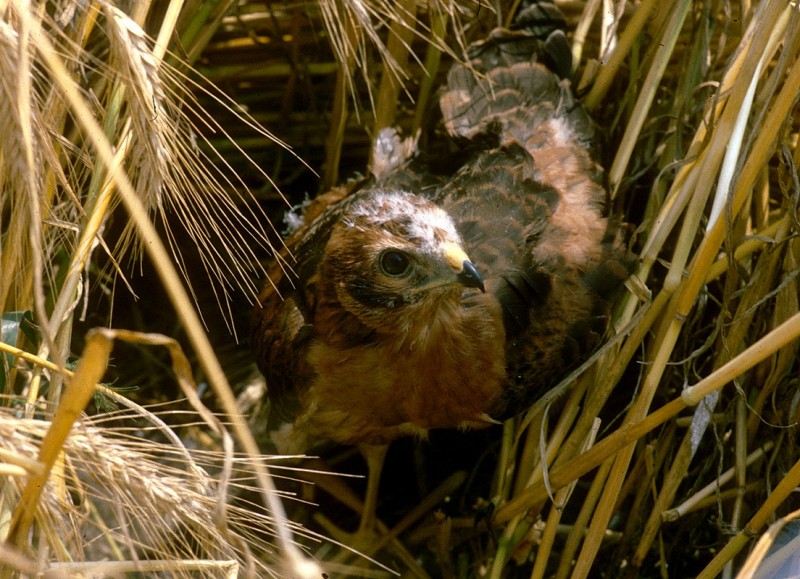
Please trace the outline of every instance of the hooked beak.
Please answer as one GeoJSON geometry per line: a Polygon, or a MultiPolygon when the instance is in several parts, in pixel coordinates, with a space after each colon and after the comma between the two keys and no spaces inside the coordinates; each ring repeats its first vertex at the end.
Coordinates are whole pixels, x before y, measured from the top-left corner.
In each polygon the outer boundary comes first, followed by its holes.
{"type": "Polygon", "coordinates": [[[462,263],[462,271],[457,276],[458,280],[466,287],[472,287],[479,288],[485,294],[485,287],[482,278],[472,263],[466,259],[462,263]]]}
{"type": "Polygon", "coordinates": [[[485,286],[482,278],[464,251],[457,244],[449,243],[445,248],[445,256],[447,261],[450,266],[456,273],[458,281],[467,288],[472,287],[480,289],[485,294],[485,286]]]}

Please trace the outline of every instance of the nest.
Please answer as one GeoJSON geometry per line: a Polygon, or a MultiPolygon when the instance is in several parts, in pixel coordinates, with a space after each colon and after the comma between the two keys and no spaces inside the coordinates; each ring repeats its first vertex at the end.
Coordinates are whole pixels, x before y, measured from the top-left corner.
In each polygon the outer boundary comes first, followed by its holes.
{"type": "Polygon", "coordinates": [[[327,473],[363,474],[363,466],[348,449],[331,449],[320,462],[299,458],[268,463],[259,422],[247,425],[241,410],[256,416],[265,391],[239,338],[240,323],[266,274],[263,263],[279,245],[286,210],[365,170],[372,136],[390,124],[436,143],[437,91],[450,61],[463,59],[467,44],[508,19],[516,2],[321,0],[315,3],[249,2],[176,6],[51,3],[40,12],[19,1],[7,4],[0,22],[0,111],[7,130],[0,146],[0,350],[0,521],[0,561],[7,572],[83,575],[133,572],[220,576],[412,575],[454,577],[789,575],[797,541],[800,397],[798,385],[800,191],[796,87],[800,86],[800,12],[787,2],[619,2],[608,12],[596,2],[557,2],[569,23],[578,93],[604,133],[603,153],[613,210],[634,228],[631,247],[641,261],[615,313],[613,335],[586,365],[565,380],[569,388],[501,426],[476,433],[438,432],[428,442],[400,441],[389,454],[381,496],[382,537],[355,554],[338,533],[358,521],[360,480],[327,473]]]}

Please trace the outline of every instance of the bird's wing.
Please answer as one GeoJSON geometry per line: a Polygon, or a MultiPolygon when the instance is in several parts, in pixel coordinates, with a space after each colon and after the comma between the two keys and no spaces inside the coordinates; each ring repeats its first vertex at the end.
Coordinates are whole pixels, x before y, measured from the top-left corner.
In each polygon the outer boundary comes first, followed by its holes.
{"type": "Polygon", "coordinates": [[[278,421],[292,418],[297,412],[297,384],[307,383],[312,371],[304,354],[312,337],[314,301],[318,265],[332,225],[338,218],[337,204],[343,204],[361,184],[355,182],[350,188],[338,188],[318,197],[306,207],[302,216],[303,222],[286,240],[284,248],[269,268],[267,280],[259,296],[259,306],[252,311],[250,322],[250,345],[255,355],[259,368],[267,379],[267,387],[272,406],[269,418],[278,421]]]}
{"type": "Polygon", "coordinates": [[[631,270],[618,224],[606,215],[605,175],[596,160],[596,131],[592,120],[573,95],[570,85],[571,57],[558,11],[546,3],[535,4],[521,13],[515,30],[496,29],[484,40],[470,46],[470,62],[453,66],[440,101],[446,128],[457,139],[494,143],[474,156],[432,196],[455,218],[466,249],[502,307],[506,336],[509,383],[504,401],[492,416],[508,416],[510,408],[523,408],[596,347],[605,331],[609,302],[631,270]]]}

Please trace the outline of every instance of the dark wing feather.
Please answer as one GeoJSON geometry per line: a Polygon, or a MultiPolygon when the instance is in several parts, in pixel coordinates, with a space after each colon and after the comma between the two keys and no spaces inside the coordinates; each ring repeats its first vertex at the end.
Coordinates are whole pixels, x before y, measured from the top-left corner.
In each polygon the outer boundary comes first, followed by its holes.
{"type": "Polygon", "coordinates": [[[449,74],[447,88],[440,101],[447,129],[454,137],[475,141],[486,140],[486,135],[494,134],[499,145],[472,158],[435,197],[455,217],[468,252],[503,308],[506,337],[506,356],[509,380],[505,398],[491,414],[501,419],[528,405],[597,347],[605,332],[610,303],[631,270],[618,225],[605,216],[607,196],[602,169],[595,160],[596,134],[593,122],[572,94],[568,78],[571,73],[571,58],[557,8],[543,2],[526,7],[517,19],[516,30],[494,30],[487,39],[470,47],[470,65],[454,65],[449,74]]]}
{"type": "Polygon", "coordinates": [[[352,200],[370,181],[361,180],[333,190],[316,198],[303,210],[304,223],[287,238],[279,259],[270,268],[268,278],[259,296],[259,306],[252,311],[250,322],[250,346],[255,355],[258,367],[267,379],[268,394],[272,405],[269,419],[277,421],[293,419],[298,410],[299,385],[307,385],[313,374],[305,355],[313,335],[314,311],[318,268],[332,227],[352,200]]]}

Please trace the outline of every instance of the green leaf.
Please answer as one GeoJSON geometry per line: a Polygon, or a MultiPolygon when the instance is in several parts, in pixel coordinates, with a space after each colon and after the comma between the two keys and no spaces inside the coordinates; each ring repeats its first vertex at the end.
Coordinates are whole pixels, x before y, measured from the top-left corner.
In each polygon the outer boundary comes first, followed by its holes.
{"type": "MultiPolygon", "coordinates": [[[[37,343],[37,333],[33,325],[33,319],[30,311],[22,311],[20,312],[4,312],[0,318],[0,341],[12,346],[17,347],[25,340],[32,344],[37,343]]],[[[7,379],[14,362],[13,357],[9,354],[4,354],[0,359],[0,392],[5,391],[7,379]]]]}

